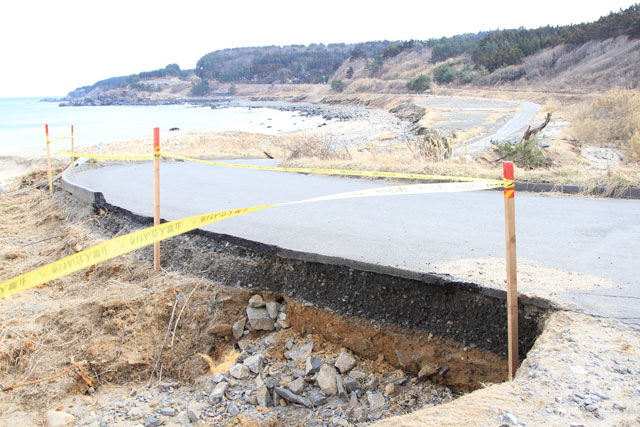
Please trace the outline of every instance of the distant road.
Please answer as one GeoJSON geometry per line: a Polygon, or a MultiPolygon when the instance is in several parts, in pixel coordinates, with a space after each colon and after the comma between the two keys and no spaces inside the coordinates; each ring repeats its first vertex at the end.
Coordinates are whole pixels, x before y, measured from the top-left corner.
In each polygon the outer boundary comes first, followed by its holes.
{"type": "MultiPolygon", "coordinates": [[[[297,251],[349,259],[427,273],[433,271],[432,265],[467,258],[504,257],[503,193],[496,191],[484,192],[413,195],[339,200],[273,208],[241,216],[205,227],[205,229],[297,251]]],[[[552,196],[520,193],[516,196],[518,256],[554,268],[596,276],[593,290],[578,291],[554,289],[561,301],[575,305],[588,312],[640,324],[640,214],[640,201],[552,196]],[[606,282],[613,282],[613,288],[597,287],[606,282]]],[[[228,168],[194,163],[163,162],[161,166],[162,218],[171,220],[208,212],[296,200],[348,191],[390,186],[378,181],[228,168]]],[[[95,191],[103,192],[107,202],[146,216],[152,216],[153,203],[152,166],[147,163],[112,166],[72,173],[68,178],[71,182],[95,191]]],[[[272,165],[275,161],[252,161],[262,165],[272,165]]]]}
{"type": "Polygon", "coordinates": [[[502,141],[517,131],[527,126],[539,110],[540,105],[525,101],[513,101],[520,104],[522,108],[515,116],[496,132],[467,145],[457,147],[458,154],[467,154],[474,158],[480,155],[491,146],[491,141],[502,141]]]}

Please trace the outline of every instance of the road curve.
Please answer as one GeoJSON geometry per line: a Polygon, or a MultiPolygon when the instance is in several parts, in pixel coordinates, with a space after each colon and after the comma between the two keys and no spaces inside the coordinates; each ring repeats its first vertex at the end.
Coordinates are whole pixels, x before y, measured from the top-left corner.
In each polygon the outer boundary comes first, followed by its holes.
{"type": "MultiPolygon", "coordinates": [[[[419,272],[432,272],[435,264],[470,258],[504,257],[503,195],[495,190],[482,192],[415,195],[339,200],[273,208],[241,216],[205,227],[209,230],[297,251],[344,258],[419,272]]],[[[593,288],[580,293],[556,288],[560,300],[594,314],[618,318],[640,325],[640,295],[638,254],[640,250],[640,200],[591,199],[519,193],[516,197],[518,246],[519,259],[539,262],[549,267],[595,276],[593,288]]],[[[391,185],[378,181],[250,170],[180,162],[163,162],[161,166],[162,218],[171,220],[202,213],[280,202],[391,185]]],[[[76,171],[65,176],[69,182],[104,194],[107,202],[149,217],[153,208],[152,166],[149,162],[76,171]]],[[[252,161],[262,165],[274,164],[268,161],[252,161]]],[[[525,292],[528,284],[522,283],[525,292]]]]}
{"type": "Polygon", "coordinates": [[[522,107],[511,120],[510,120],[496,132],[488,136],[483,137],[478,140],[466,145],[457,147],[458,154],[466,154],[474,158],[480,155],[490,147],[492,141],[500,142],[519,130],[527,126],[539,110],[540,105],[525,101],[512,101],[519,103],[522,107]]]}

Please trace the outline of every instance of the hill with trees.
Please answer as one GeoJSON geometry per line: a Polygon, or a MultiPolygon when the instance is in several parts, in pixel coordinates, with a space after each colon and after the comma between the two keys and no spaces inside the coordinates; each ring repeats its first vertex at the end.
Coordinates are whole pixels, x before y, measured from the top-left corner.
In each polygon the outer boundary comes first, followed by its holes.
{"type": "Polygon", "coordinates": [[[234,48],[210,52],[200,58],[194,70],[181,70],[177,64],[170,64],[163,68],[127,76],[109,78],[72,91],[67,97],[74,99],[119,88],[151,92],[158,90],[157,79],[181,80],[192,89],[190,95],[201,96],[209,94],[217,85],[233,83],[270,84],[329,84],[335,92],[384,91],[416,91],[429,87],[426,78],[440,85],[461,84],[493,85],[525,80],[534,81],[543,77],[566,75],[575,80],[583,72],[593,73],[596,68],[597,73],[582,80],[596,84],[614,85],[622,81],[629,87],[640,85],[640,56],[636,42],[640,37],[640,4],[635,4],[624,10],[610,14],[590,23],[532,29],[510,29],[489,31],[428,40],[390,41],[376,41],[353,44],[342,43],[234,48]]]}

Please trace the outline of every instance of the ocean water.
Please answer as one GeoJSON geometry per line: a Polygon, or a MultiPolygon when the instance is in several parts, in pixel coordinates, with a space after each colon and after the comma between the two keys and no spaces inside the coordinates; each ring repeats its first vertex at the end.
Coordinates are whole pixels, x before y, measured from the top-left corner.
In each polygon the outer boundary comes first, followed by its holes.
{"type": "Polygon", "coordinates": [[[0,153],[42,149],[46,148],[45,124],[49,125],[50,139],[70,136],[70,126],[74,125],[75,144],[84,145],[123,140],[148,136],[151,140],[154,127],[159,127],[161,135],[174,126],[183,131],[242,131],[275,135],[279,133],[314,128],[324,121],[321,117],[301,117],[298,112],[289,112],[264,108],[252,109],[241,107],[214,109],[207,107],[184,105],[156,106],[59,107],[55,102],[40,102],[40,98],[0,98],[0,153]]]}

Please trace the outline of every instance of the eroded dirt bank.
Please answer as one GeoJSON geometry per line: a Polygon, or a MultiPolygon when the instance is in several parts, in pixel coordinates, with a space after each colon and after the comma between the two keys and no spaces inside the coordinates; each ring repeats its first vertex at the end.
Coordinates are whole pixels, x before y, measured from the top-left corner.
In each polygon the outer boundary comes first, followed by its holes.
{"type": "MultiPolygon", "coordinates": [[[[530,424],[632,424],[639,420],[634,404],[640,392],[637,351],[640,346],[638,333],[621,325],[570,312],[552,312],[540,339],[529,338],[533,349],[514,382],[495,385],[458,397],[461,392],[504,379],[504,355],[498,351],[501,330],[490,322],[504,315],[502,298],[463,283],[451,284],[457,291],[446,294],[437,278],[409,279],[350,268],[279,257],[274,248],[243,248],[222,237],[192,234],[163,243],[166,272],[153,273],[148,262],[149,251],[127,255],[1,301],[0,381],[4,387],[53,375],[67,367],[71,358],[81,363],[96,383],[92,389],[72,372],[56,379],[3,392],[0,425],[42,425],[49,409],[74,415],[76,425],[299,425],[361,425],[405,413],[404,418],[388,420],[395,425],[476,425],[520,421],[530,424]],[[285,323],[271,331],[255,330],[248,321],[237,338],[234,333],[257,295],[283,315],[285,323]],[[307,357],[319,359],[329,377],[339,377],[346,394],[321,386],[317,373],[307,369],[307,357]],[[476,311],[476,319],[457,326],[447,312],[476,311]],[[461,298],[463,310],[438,297],[438,288],[450,298],[461,298]],[[292,402],[291,393],[315,403],[309,408],[292,402]],[[351,369],[339,368],[344,352],[356,363],[351,369]],[[411,316],[406,327],[401,316],[405,310],[411,316]],[[438,322],[438,310],[442,310],[443,322],[438,322]],[[414,371],[425,368],[420,379],[414,371]]],[[[60,192],[52,199],[39,191],[0,201],[2,242],[0,268],[1,277],[12,277],[142,225],[131,219],[82,205],[60,192]]],[[[523,330],[537,330],[546,310],[525,300],[523,330]]]]}

